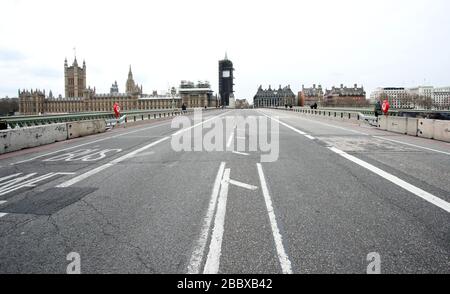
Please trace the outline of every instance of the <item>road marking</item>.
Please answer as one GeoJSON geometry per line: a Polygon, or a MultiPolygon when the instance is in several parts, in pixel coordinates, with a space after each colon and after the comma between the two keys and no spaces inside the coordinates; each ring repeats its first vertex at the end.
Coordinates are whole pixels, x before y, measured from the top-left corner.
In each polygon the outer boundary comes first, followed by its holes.
{"type": "Polygon", "coordinates": [[[170,123],[163,123],[161,124],[137,130],[119,134],[112,136],[92,141],[81,144],[75,146],[57,150],[52,152],[41,155],[28,159],[9,164],[14,165],[29,162],[34,160],[61,152],[70,150],[84,146],[92,144],[119,137],[138,132],[163,126],[168,124],[170,123]]]}
{"type": "Polygon", "coordinates": [[[4,181],[11,178],[15,177],[22,174],[23,173],[17,173],[15,174],[14,174],[0,178],[0,182],[4,181]]]}
{"type": "Polygon", "coordinates": [[[378,136],[373,136],[373,138],[375,138],[383,140],[389,141],[406,145],[414,147],[431,151],[448,155],[450,155],[450,153],[426,147],[425,147],[418,145],[410,143],[408,143],[396,140],[386,138],[378,136]]]}
{"type": "Polygon", "coordinates": [[[160,127],[171,124],[170,120],[169,122],[160,123],[160,124],[144,128],[140,128],[140,129],[115,135],[108,137],[88,142],[74,146],[62,149],[57,150],[52,152],[41,155],[28,159],[9,164],[14,165],[28,162],[40,158],[55,154],[61,152],[73,149],[103,141],[116,138],[143,131],[155,128],[160,127]]]}
{"type": "Polygon", "coordinates": [[[138,154],[163,142],[168,140],[172,137],[180,134],[194,128],[207,122],[218,118],[224,115],[228,112],[222,114],[206,120],[199,123],[195,125],[178,131],[170,136],[163,137],[163,138],[142,147],[138,149],[128,153],[120,157],[98,167],[85,173],[80,175],[57,186],[57,188],[64,188],[69,187],[87,178],[100,172],[121,162],[132,158],[138,154]]]}
{"type": "Polygon", "coordinates": [[[282,238],[277,223],[273,207],[271,198],[269,192],[265,178],[261,163],[257,163],[258,174],[259,174],[261,185],[262,190],[265,201],[266,206],[268,213],[273,235],[276,247],[278,257],[282,270],[283,274],[292,274],[292,270],[291,263],[287,255],[283,245],[282,238]]]}
{"type": "Polygon", "coordinates": [[[43,175],[36,178],[28,179],[29,178],[34,176],[38,173],[32,173],[22,177],[13,179],[7,182],[0,184],[0,196],[26,187],[35,187],[37,183],[59,175],[72,175],[75,173],[57,172],[52,172],[43,175]],[[22,181],[27,180],[24,182],[22,181]]]}
{"type": "MultiPolygon", "coordinates": [[[[448,212],[450,212],[450,204],[444,200],[437,197],[419,188],[404,181],[399,178],[376,167],[343,151],[334,147],[327,147],[332,151],[353,162],[379,175],[389,181],[408,191],[425,200],[431,203],[448,212]]],[[[289,126],[290,129],[294,130],[295,128],[288,125],[284,124],[285,126],[289,126]]]]}
{"type": "Polygon", "coordinates": [[[307,135],[306,133],[295,128],[283,122],[264,113],[258,110],[258,112],[259,112],[270,119],[271,119],[288,128],[299,134],[304,136],[307,135]]]}
{"type": "Polygon", "coordinates": [[[450,203],[447,202],[419,188],[404,181],[397,177],[374,166],[343,151],[334,147],[329,147],[330,150],[355,163],[367,169],[391,182],[404,189],[429,202],[450,213],[450,203]]]}
{"type": "Polygon", "coordinates": [[[258,187],[248,184],[244,183],[234,180],[230,179],[229,181],[229,185],[230,184],[243,188],[250,190],[254,190],[253,191],[258,189],[258,187]]]}
{"type": "Polygon", "coordinates": [[[233,130],[227,142],[227,148],[230,148],[233,141],[234,133],[234,132],[233,130]]]}
{"type": "Polygon", "coordinates": [[[1,218],[7,215],[9,213],[0,213],[0,218],[1,218]]]}
{"type": "Polygon", "coordinates": [[[7,202],[8,201],[0,201],[0,205],[1,205],[7,202]]]}
{"type": "Polygon", "coordinates": [[[315,140],[315,137],[314,137],[310,135],[305,135],[305,137],[309,138],[307,139],[315,140]]]}
{"type": "Polygon", "coordinates": [[[200,274],[200,269],[201,263],[203,259],[205,249],[208,238],[212,220],[216,207],[222,179],[225,167],[225,162],[221,162],[214,184],[208,208],[207,213],[204,219],[200,237],[193,251],[188,267],[187,274],[200,274]]]}
{"type": "Polygon", "coordinates": [[[297,117],[296,115],[296,118],[298,118],[302,120],[305,120],[310,122],[327,126],[343,130],[355,133],[362,135],[369,136],[369,134],[354,130],[343,127],[338,126],[314,120],[309,119],[302,117],[297,117]]]}
{"type": "Polygon", "coordinates": [[[224,231],[225,218],[229,184],[230,176],[230,169],[225,169],[222,181],[221,182],[221,187],[217,207],[212,235],[210,245],[209,251],[205,265],[203,274],[217,274],[219,270],[221,251],[222,244],[224,231]]]}
{"type": "Polygon", "coordinates": [[[249,153],[245,153],[236,151],[232,151],[232,153],[240,155],[249,156],[250,154],[249,153]]]}
{"type": "Polygon", "coordinates": [[[50,162],[65,161],[69,162],[78,161],[89,162],[98,161],[107,157],[107,153],[112,152],[116,153],[120,153],[123,149],[100,149],[97,148],[93,149],[82,149],[66,153],[60,154],[50,158],[42,160],[45,162],[50,162]]]}

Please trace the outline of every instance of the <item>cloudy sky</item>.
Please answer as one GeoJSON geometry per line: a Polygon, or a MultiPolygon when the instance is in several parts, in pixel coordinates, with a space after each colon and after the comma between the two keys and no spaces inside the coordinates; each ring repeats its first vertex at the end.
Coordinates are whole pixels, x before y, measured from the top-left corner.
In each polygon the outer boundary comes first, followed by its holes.
{"type": "Polygon", "coordinates": [[[88,71],[87,82],[101,93],[108,92],[112,83],[117,79],[120,91],[124,88],[130,63],[137,83],[142,83],[146,94],[156,89],[160,92],[184,80],[209,80],[216,92],[218,81],[217,63],[227,51],[235,66],[236,97],[251,99],[261,83],[264,87],[290,84],[294,91],[300,90],[302,85],[322,84],[323,86],[363,84],[368,92],[379,86],[412,86],[422,84],[450,86],[450,0],[274,0],[270,1],[232,0],[151,0],[79,0],[75,1],[57,0],[0,0],[0,96],[16,97],[18,88],[40,88],[63,94],[64,87],[63,72],[64,57],[72,63],[75,47],[79,62],[86,60],[88,71]]]}

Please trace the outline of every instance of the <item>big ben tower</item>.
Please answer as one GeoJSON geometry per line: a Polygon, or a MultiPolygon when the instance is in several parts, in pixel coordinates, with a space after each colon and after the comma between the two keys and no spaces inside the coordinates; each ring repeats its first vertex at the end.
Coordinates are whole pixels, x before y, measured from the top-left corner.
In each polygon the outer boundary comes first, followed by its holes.
{"type": "Polygon", "coordinates": [[[227,57],[226,53],[224,60],[219,60],[219,91],[221,102],[221,106],[229,106],[230,96],[233,96],[234,91],[233,88],[234,84],[233,71],[234,71],[233,64],[227,57]]]}

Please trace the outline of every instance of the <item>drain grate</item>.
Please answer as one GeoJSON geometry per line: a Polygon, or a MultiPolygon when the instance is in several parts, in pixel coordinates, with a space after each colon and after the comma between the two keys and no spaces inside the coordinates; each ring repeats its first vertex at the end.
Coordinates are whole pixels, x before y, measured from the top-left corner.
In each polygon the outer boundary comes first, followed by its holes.
{"type": "Polygon", "coordinates": [[[51,215],[64,208],[82,199],[82,198],[98,189],[96,188],[74,187],[68,187],[66,188],[52,188],[45,191],[34,194],[30,194],[24,198],[16,202],[12,202],[6,206],[0,210],[5,213],[20,214],[49,215],[51,215]]]}

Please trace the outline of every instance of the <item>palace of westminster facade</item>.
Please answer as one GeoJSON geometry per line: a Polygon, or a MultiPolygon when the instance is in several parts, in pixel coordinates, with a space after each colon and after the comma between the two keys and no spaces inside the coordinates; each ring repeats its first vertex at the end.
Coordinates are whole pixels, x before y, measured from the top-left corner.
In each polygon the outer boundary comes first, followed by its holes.
{"type": "Polygon", "coordinates": [[[162,95],[158,95],[155,90],[151,95],[143,93],[143,87],[138,85],[134,81],[130,65],[125,93],[119,93],[117,82],[112,85],[110,93],[104,94],[97,94],[95,88],[87,87],[86,79],[87,73],[86,64],[83,60],[83,66],[79,67],[76,57],[71,67],[65,59],[64,66],[65,97],[54,97],[51,91],[46,95],[45,91],[37,90],[19,90],[19,112],[23,115],[32,115],[48,113],[65,113],[88,112],[96,111],[101,112],[111,112],[116,101],[124,111],[131,110],[139,110],[162,109],[179,108],[184,104],[187,108],[202,107],[216,107],[218,103],[217,97],[213,95],[213,92],[208,82],[200,82],[197,84],[190,82],[182,81],[178,92],[173,88],[170,94],[162,95]]]}

